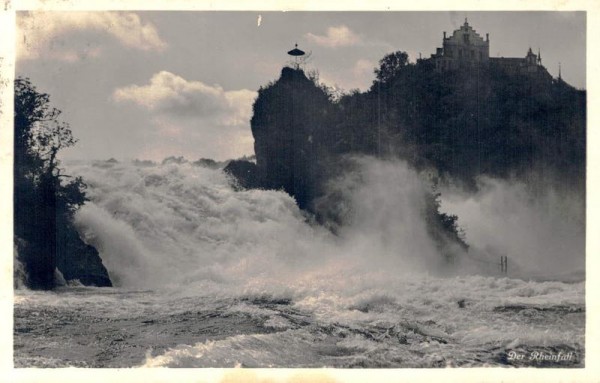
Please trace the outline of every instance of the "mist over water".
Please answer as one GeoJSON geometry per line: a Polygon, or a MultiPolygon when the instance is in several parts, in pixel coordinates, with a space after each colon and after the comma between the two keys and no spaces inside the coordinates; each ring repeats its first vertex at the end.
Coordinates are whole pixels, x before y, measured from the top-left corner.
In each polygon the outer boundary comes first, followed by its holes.
{"type": "MultiPolygon", "coordinates": [[[[356,157],[354,171],[342,174],[329,185],[330,201],[343,221],[336,235],[314,223],[311,217],[299,210],[291,197],[282,191],[251,190],[235,191],[230,178],[220,170],[175,163],[145,167],[127,163],[100,163],[71,165],[70,171],[83,177],[89,185],[88,193],[91,200],[77,213],[76,222],[86,240],[97,248],[115,284],[124,287],[211,291],[216,294],[228,294],[231,290],[273,294],[296,294],[304,288],[327,279],[327,287],[344,289],[351,278],[360,276],[363,282],[359,286],[379,284],[383,287],[403,275],[448,275],[448,269],[427,231],[424,219],[425,194],[430,186],[404,163],[356,157]],[[373,280],[366,276],[376,274],[373,280]]],[[[512,270],[522,276],[543,274],[550,275],[582,270],[584,265],[584,232],[581,207],[575,199],[566,199],[550,192],[540,198],[531,198],[523,185],[486,179],[477,195],[467,195],[444,190],[442,210],[458,216],[472,250],[452,270],[452,274],[487,273],[490,269],[468,259],[493,263],[503,254],[509,257],[512,270]]]]}
{"type": "Polygon", "coordinates": [[[508,256],[512,269],[517,268],[517,274],[522,277],[535,276],[559,277],[575,273],[582,276],[585,268],[585,205],[584,196],[576,191],[560,191],[549,185],[534,192],[523,183],[515,181],[511,182],[487,178],[481,178],[479,184],[480,190],[474,194],[467,195],[456,190],[448,189],[442,191],[443,204],[441,209],[459,215],[458,223],[466,231],[466,240],[472,247],[474,252],[484,253],[488,257],[508,256]]]}
{"type": "MultiPolygon", "coordinates": [[[[221,171],[185,164],[171,164],[148,167],[137,167],[132,164],[100,163],[74,166],[69,170],[84,177],[89,186],[90,202],[77,213],[76,222],[87,241],[97,247],[116,285],[127,287],[188,289],[200,288],[218,293],[232,289],[264,290],[273,294],[307,285],[311,281],[326,278],[331,285],[333,276],[343,284],[344,275],[360,275],[368,282],[367,273],[386,273],[395,278],[402,274],[432,272],[441,260],[427,232],[423,218],[425,185],[405,164],[358,159],[359,172],[341,176],[330,187],[347,210],[344,215],[345,222],[336,237],[298,209],[293,199],[284,192],[259,190],[234,191],[231,179],[221,171]]],[[[378,277],[374,283],[386,283],[378,277]]]]}
{"type": "MultiPolygon", "coordinates": [[[[90,200],[76,215],[76,223],[85,240],[97,248],[116,288],[65,287],[53,292],[18,290],[15,299],[15,366],[64,366],[279,367],[421,367],[506,365],[507,350],[576,353],[575,359],[562,363],[570,366],[583,364],[585,308],[584,282],[532,281],[502,276],[494,262],[497,252],[527,248],[527,234],[508,230],[520,220],[506,221],[512,215],[490,214],[520,202],[510,213],[537,225],[531,232],[531,250],[544,249],[537,237],[557,227],[546,222],[545,208],[520,197],[519,189],[503,188],[499,182],[473,197],[449,193],[443,210],[462,215],[460,223],[467,227],[467,239],[474,246],[453,265],[445,264],[424,223],[425,193],[431,186],[404,163],[355,157],[351,172],[344,172],[329,187],[326,200],[339,219],[336,234],[316,223],[314,218],[299,210],[294,200],[284,192],[259,190],[234,191],[233,182],[224,172],[180,162],[157,165],[104,162],[68,164],[68,173],[85,177],[90,200]],[[503,237],[495,238],[489,231],[494,227],[503,237]],[[478,256],[491,263],[474,262],[478,256]]],[[[550,254],[540,251],[521,255],[520,263],[550,254]]],[[[551,252],[556,262],[548,271],[559,269],[560,254],[551,252]]],[[[509,253],[511,267],[518,256],[509,253]]]]}
{"type": "Polygon", "coordinates": [[[313,233],[311,228],[304,224],[302,215],[291,198],[282,192],[261,191],[234,192],[226,175],[220,171],[184,164],[174,164],[141,168],[126,164],[117,164],[106,168],[92,166],[81,169],[90,185],[90,197],[94,202],[83,208],[76,217],[77,223],[85,232],[88,240],[98,248],[111,274],[120,286],[153,288],[166,287],[184,288],[196,280],[206,283],[235,283],[236,279],[262,272],[265,266],[280,257],[290,261],[300,261],[302,240],[313,233]]]}

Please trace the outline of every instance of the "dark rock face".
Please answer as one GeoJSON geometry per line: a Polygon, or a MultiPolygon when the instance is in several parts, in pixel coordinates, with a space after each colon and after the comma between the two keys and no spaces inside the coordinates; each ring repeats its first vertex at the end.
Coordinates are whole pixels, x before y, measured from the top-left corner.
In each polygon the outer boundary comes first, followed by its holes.
{"type": "MultiPolygon", "coordinates": [[[[40,254],[44,247],[39,245],[44,239],[32,242],[28,242],[17,237],[15,241],[15,249],[17,253],[17,258],[23,266],[22,275],[15,274],[15,278],[24,279],[25,285],[35,289],[41,286],[35,281],[41,277],[35,271],[50,267],[56,267],[67,281],[77,279],[85,286],[111,287],[112,283],[107,271],[103,264],[98,252],[95,248],[83,242],[74,226],[70,223],[58,226],[55,240],[56,248],[56,265],[38,265],[44,258],[40,254]]],[[[54,269],[44,274],[54,279],[54,269]]],[[[49,288],[54,287],[54,280],[48,283],[49,288]]]]}
{"type": "MultiPolygon", "coordinates": [[[[235,164],[229,172],[237,177],[240,183],[249,187],[254,182],[267,189],[282,189],[295,198],[300,208],[314,213],[317,220],[335,232],[344,221],[344,212],[335,210],[341,196],[324,193],[327,182],[343,171],[351,171],[353,164],[343,155],[348,154],[378,155],[377,129],[373,128],[373,121],[378,121],[374,112],[373,98],[368,95],[355,94],[335,104],[327,91],[306,76],[301,69],[283,68],[279,79],[265,88],[261,88],[255,104],[251,126],[255,141],[256,167],[251,164],[235,164]]],[[[459,235],[455,217],[440,213],[437,195],[429,195],[425,214],[431,235],[439,245],[446,258],[454,258],[455,254],[447,254],[450,247],[457,248],[452,253],[464,252],[467,246],[459,235]]]]}
{"type": "Polygon", "coordinates": [[[246,189],[258,188],[261,186],[258,179],[257,170],[256,164],[248,161],[240,160],[231,160],[228,164],[223,171],[233,176],[237,181],[237,186],[246,189]]]}
{"type": "Polygon", "coordinates": [[[282,71],[280,79],[266,88],[261,88],[254,106],[254,112],[251,122],[252,132],[255,139],[255,151],[257,162],[257,178],[263,187],[271,189],[282,189],[295,198],[300,208],[306,209],[312,200],[319,194],[322,181],[326,176],[326,169],[324,165],[327,161],[329,148],[333,137],[332,132],[328,130],[333,114],[333,105],[327,93],[306,76],[302,70],[285,67],[282,71]]]}
{"type": "Polygon", "coordinates": [[[198,160],[193,162],[192,164],[197,166],[208,167],[206,168],[216,169],[219,167],[219,163],[211,159],[205,158],[201,158],[198,160]]]}
{"type": "Polygon", "coordinates": [[[110,278],[97,250],[92,246],[85,243],[80,237],[76,229],[70,224],[57,231],[57,267],[62,273],[66,281],[77,279],[84,285],[88,286],[107,287],[112,286],[110,278]]]}

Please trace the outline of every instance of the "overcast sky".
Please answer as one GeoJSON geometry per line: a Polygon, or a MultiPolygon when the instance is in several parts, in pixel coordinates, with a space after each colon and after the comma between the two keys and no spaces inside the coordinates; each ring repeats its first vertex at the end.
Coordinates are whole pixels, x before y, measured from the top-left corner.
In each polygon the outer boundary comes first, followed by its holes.
{"type": "Polygon", "coordinates": [[[204,157],[220,160],[253,153],[253,141],[249,124],[253,101],[260,86],[276,79],[288,59],[286,53],[297,42],[302,50],[313,52],[307,69],[319,70],[321,82],[347,90],[355,88],[365,90],[373,80],[373,70],[384,54],[398,50],[407,51],[413,62],[421,52],[426,58],[441,45],[443,31],[450,33],[464,22],[465,15],[471,26],[483,36],[490,33],[490,56],[524,57],[528,49],[541,50],[542,62],[553,76],[557,76],[560,61],[564,80],[579,88],[586,88],[585,57],[585,12],[551,12],[159,12],[27,13],[18,13],[17,54],[17,75],[29,77],[40,90],[50,94],[53,105],[63,111],[62,119],[70,124],[79,144],[63,153],[64,158],[83,159],[133,158],[159,160],[170,155],[182,155],[192,160],[204,157]]]}

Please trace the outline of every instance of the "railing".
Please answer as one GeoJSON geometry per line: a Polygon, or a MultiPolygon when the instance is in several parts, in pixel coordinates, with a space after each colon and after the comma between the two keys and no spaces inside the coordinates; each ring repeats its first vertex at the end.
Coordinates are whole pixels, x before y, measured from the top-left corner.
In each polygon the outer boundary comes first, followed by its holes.
{"type": "Polygon", "coordinates": [[[500,272],[505,275],[508,274],[508,257],[505,255],[501,255],[500,258],[500,262],[499,264],[493,261],[473,256],[473,254],[468,253],[467,252],[469,261],[471,261],[478,262],[482,264],[493,265],[499,265],[500,267],[500,272]]]}

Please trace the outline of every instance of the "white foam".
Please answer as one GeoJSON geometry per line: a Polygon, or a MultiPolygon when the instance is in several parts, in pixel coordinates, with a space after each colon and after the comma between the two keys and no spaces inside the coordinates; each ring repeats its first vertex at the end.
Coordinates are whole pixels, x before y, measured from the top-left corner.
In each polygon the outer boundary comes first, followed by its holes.
{"type": "Polygon", "coordinates": [[[292,283],[295,290],[312,290],[314,279],[328,277],[331,284],[346,285],[341,277],[383,272],[384,279],[379,281],[365,277],[356,287],[383,282],[389,277],[418,272],[428,272],[440,257],[427,233],[422,215],[424,203],[424,186],[417,175],[401,163],[359,160],[361,177],[349,176],[339,180],[337,187],[348,188],[341,191],[354,209],[338,238],[322,228],[310,225],[291,197],[282,192],[257,190],[235,192],[223,171],[193,166],[188,163],[140,167],[130,164],[74,165],[69,170],[88,181],[90,201],[77,213],[76,220],[87,241],[97,247],[116,285],[126,287],[192,289],[219,294],[223,288],[241,290],[250,294],[287,294],[292,283]]]}
{"type": "MultiPolygon", "coordinates": [[[[582,323],[562,323],[561,312],[545,314],[556,318],[556,323],[545,323],[546,329],[535,324],[535,313],[561,305],[577,309],[584,305],[584,283],[540,282],[476,275],[441,277],[439,271],[444,266],[433,242],[429,237],[422,217],[426,187],[417,175],[401,163],[359,159],[358,172],[341,177],[332,187],[351,207],[338,237],[318,226],[312,226],[290,196],[280,191],[234,191],[224,172],[195,166],[188,163],[138,167],[132,164],[74,165],[68,171],[86,178],[91,201],[77,213],[77,223],[87,241],[96,246],[120,292],[144,287],[154,292],[129,295],[123,300],[117,295],[42,295],[21,293],[16,304],[93,305],[101,315],[129,317],[159,310],[174,313],[200,304],[204,309],[222,299],[237,301],[227,312],[245,314],[263,322],[262,326],[278,332],[274,334],[243,334],[219,340],[175,347],[160,355],[146,357],[146,366],[234,366],[239,365],[320,366],[322,353],[326,354],[331,347],[346,350],[351,357],[332,355],[327,362],[336,366],[341,357],[346,365],[360,365],[362,358],[405,361],[404,366],[430,366],[442,363],[450,357],[482,348],[499,346],[583,344],[582,323]],[[289,299],[289,308],[305,313],[311,319],[308,328],[297,328],[280,308],[240,302],[240,297],[251,301],[289,299]],[[398,339],[376,342],[354,328],[387,332],[402,331],[408,338],[408,347],[398,347],[398,339]],[[330,344],[324,329],[330,328],[349,333],[330,344]],[[521,320],[512,320],[500,310],[512,305],[521,307],[509,310],[521,320]],[[315,339],[324,341],[320,351],[312,348],[315,339]],[[419,360],[411,350],[428,351],[419,360]],[[295,360],[294,351],[304,356],[295,360]]],[[[494,193],[480,201],[484,205],[492,203],[494,193]]],[[[541,244],[537,238],[532,239],[537,249],[541,244]]],[[[539,218],[527,222],[544,223],[539,218]]]]}

